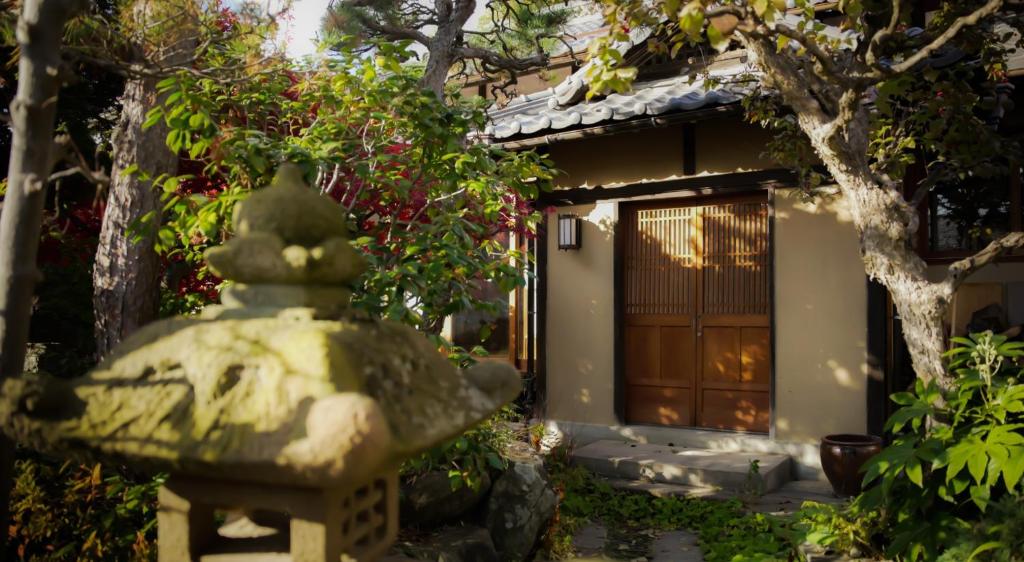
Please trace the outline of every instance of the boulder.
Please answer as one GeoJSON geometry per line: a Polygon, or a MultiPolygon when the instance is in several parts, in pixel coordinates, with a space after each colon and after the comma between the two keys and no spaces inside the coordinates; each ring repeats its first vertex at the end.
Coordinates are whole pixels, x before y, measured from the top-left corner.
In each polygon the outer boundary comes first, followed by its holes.
{"type": "MultiPolygon", "coordinates": [[[[499,562],[499,558],[491,538],[486,529],[474,526],[444,528],[431,535],[425,542],[415,545],[407,543],[403,549],[405,555],[411,556],[414,560],[424,560],[432,562],[499,562]]],[[[409,560],[404,558],[400,560],[409,560]]]]}
{"type": "Polygon", "coordinates": [[[472,526],[465,527],[454,527],[446,529],[437,535],[434,540],[434,549],[438,556],[434,559],[440,562],[499,562],[499,557],[491,537],[486,529],[472,526]]]}
{"type": "Polygon", "coordinates": [[[455,519],[468,512],[478,505],[491,488],[491,479],[484,473],[480,487],[476,489],[465,485],[453,490],[447,472],[443,471],[434,471],[423,475],[402,486],[401,521],[403,525],[422,526],[437,526],[455,519]]]}
{"type": "Polygon", "coordinates": [[[501,560],[508,562],[524,560],[533,549],[555,512],[558,497],[548,484],[542,462],[513,462],[508,470],[495,482],[487,505],[486,524],[501,560]]]}

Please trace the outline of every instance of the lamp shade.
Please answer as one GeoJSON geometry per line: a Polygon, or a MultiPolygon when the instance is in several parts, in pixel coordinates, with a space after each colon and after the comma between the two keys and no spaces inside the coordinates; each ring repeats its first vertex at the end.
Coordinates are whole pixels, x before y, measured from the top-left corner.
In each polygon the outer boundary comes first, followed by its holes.
{"type": "Polygon", "coordinates": [[[569,214],[558,215],[558,246],[559,250],[575,250],[581,248],[581,220],[578,216],[569,214]]]}

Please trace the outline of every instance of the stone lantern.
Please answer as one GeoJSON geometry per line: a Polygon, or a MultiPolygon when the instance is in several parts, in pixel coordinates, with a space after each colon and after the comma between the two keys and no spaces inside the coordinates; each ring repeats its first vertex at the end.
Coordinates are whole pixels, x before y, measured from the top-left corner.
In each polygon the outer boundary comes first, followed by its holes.
{"type": "Polygon", "coordinates": [[[464,431],[518,395],[519,375],[507,364],[483,363],[463,372],[453,367],[423,335],[404,325],[369,317],[349,310],[349,284],[363,272],[364,263],[348,242],[343,209],[304,184],[299,169],[285,164],[269,188],[257,192],[238,206],[233,221],[236,237],[206,254],[211,268],[231,283],[223,292],[222,305],[209,307],[196,317],[181,317],[153,323],[130,337],[86,377],[70,380],[43,376],[5,381],[0,420],[6,432],[21,444],[51,454],[122,463],[146,472],[170,474],[159,495],[159,557],[162,562],[200,560],[206,554],[218,554],[215,560],[250,559],[244,546],[218,536],[213,516],[216,508],[275,512],[286,515],[291,561],[375,560],[386,551],[397,533],[397,472],[400,462],[464,431]]]}

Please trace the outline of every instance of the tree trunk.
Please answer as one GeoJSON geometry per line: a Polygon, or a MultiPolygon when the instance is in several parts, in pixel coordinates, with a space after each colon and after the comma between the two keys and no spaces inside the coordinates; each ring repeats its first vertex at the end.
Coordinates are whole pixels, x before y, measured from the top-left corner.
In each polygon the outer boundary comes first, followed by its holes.
{"type": "Polygon", "coordinates": [[[913,242],[918,223],[917,212],[903,197],[901,183],[878,177],[873,173],[869,156],[869,116],[857,91],[818,92],[818,96],[812,96],[809,80],[785,52],[777,49],[775,42],[762,38],[746,41],[770,82],[795,112],[798,123],[839,188],[860,238],[860,248],[866,274],[887,287],[902,321],[903,333],[917,377],[926,382],[933,380],[946,387],[951,380],[944,367],[942,359],[945,343],[944,322],[957,283],[928,281],[927,265],[914,249],[913,242]]]}
{"type": "Polygon", "coordinates": [[[818,138],[816,144],[820,155],[839,187],[860,237],[860,246],[866,273],[888,289],[901,320],[904,338],[917,376],[926,382],[935,379],[942,387],[951,382],[942,361],[945,344],[945,320],[954,288],[943,282],[928,281],[927,265],[914,249],[913,241],[917,223],[916,212],[904,199],[899,185],[884,185],[872,175],[866,148],[860,151],[859,146],[867,146],[868,115],[862,108],[844,131],[829,138],[818,138]]]}
{"type": "MultiPolygon", "coordinates": [[[[124,171],[133,165],[150,177],[176,174],[178,158],[165,144],[169,129],[162,120],[147,129],[141,129],[148,111],[162,101],[156,87],[159,77],[128,79],[121,99],[122,111],[112,139],[113,162],[109,192],[93,271],[95,330],[98,357],[103,357],[119,342],[143,325],[156,319],[159,310],[160,260],[154,248],[161,215],[160,188],[124,171]]],[[[174,5],[146,0],[134,0],[126,9],[138,26],[146,30],[137,41],[135,58],[144,65],[168,69],[185,64],[193,56],[196,43],[195,35],[189,32],[198,23],[190,12],[174,5]]]]}
{"type": "MultiPolygon", "coordinates": [[[[8,184],[0,220],[0,378],[18,377],[22,374],[35,284],[40,274],[36,266],[40,229],[45,200],[45,190],[52,167],[53,134],[56,115],[56,101],[60,86],[60,53],[64,24],[83,4],[78,0],[24,0],[16,31],[20,54],[17,91],[10,107],[13,139],[9,163],[8,184]]],[[[4,435],[0,440],[0,521],[8,522],[8,502],[12,476],[14,445],[4,435]]]]}
{"type": "Polygon", "coordinates": [[[177,157],[165,144],[168,129],[162,121],[145,130],[141,130],[147,113],[158,101],[155,78],[128,80],[122,98],[122,112],[112,139],[114,160],[106,209],[103,219],[93,273],[96,345],[98,357],[103,357],[119,342],[141,326],[156,319],[159,307],[159,287],[160,265],[154,246],[161,208],[160,196],[156,187],[125,170],[133,164],[152,177],[176,173],[177,157]],[[144,225],[138,221],[149,215],[144,225]]]}
{"type": "Polygon", "coordinates": [[[434,92],[443,104],[445,100],[444,89],[451,68],[458,58],[456,52],[462,44],[463,27],[476,9],[476,0],[458,0],[454,3],[439,1],[435,2],[439,24],[428,46],[428,58],[424,74],[420,81],[420,86],[434,92]]]}
{"type": "Polygon", "coordinates": [[[420,80],[420,87],[434,92],[438,99],[444,102],[444,88],[452,63],[451,57],[446,57],[445,47],[439,46],[436,50],[432,47],[429,53],[427,63],[424,74],[420,80]]]}

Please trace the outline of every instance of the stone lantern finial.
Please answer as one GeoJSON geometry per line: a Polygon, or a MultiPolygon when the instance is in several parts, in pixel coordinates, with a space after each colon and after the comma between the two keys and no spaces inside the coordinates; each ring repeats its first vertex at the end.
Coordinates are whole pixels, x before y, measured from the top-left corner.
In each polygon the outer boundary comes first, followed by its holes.
{"type": "Polygon", "coordinates": [[[232,222],[237,236],[222,245],[208,250],[206,255],[210,270],[232,283],[223,291],[222,302],[229,307],[308,307],[323,310],[343,309],[351,296],[348,286],[365,271],[365,261],[349,244],[345,212],[340,206],[328,198],[318,194],[306,185],[297,166],[286,164],[281,166],[271,186],[257,192],[237,206],[232,222]]]}

